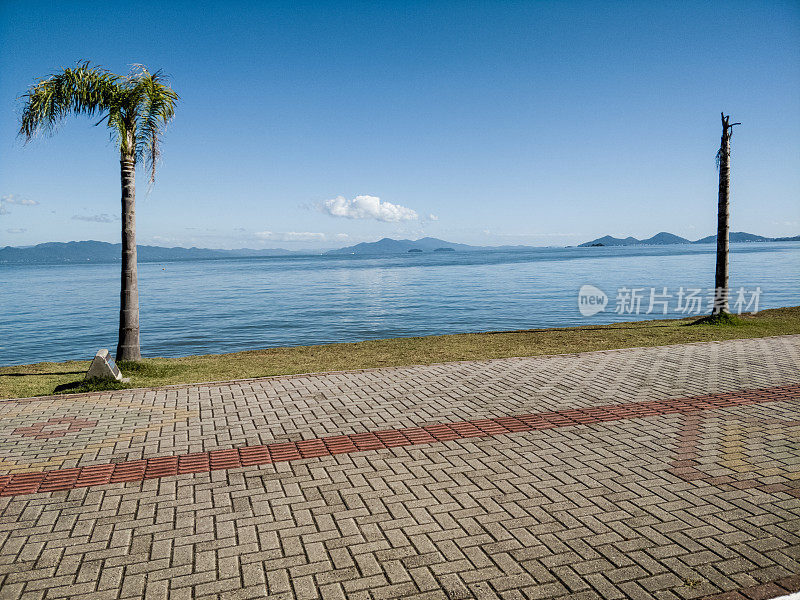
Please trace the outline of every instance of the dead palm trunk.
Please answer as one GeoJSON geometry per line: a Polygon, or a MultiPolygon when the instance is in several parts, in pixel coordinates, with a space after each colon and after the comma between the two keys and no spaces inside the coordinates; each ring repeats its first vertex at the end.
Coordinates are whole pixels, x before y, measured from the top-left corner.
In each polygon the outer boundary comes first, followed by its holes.
{"type": "Polygon", "coordinates": [[[719,167],[718,214],[717,245],[714,304],[712,314],[716,315],[729,312],[728,298],[729,294],[729,227],[730,175],[730,142],[733,126],[741,123],[729,124],[730,116],[725,116],[723,112],[721,115],[723,128],[720,148],[717,155],[719,167]]]}
{"type": "Polygon", "coordinates": [[[116,360],[136,361],[141,359],[140,345],[137,257],[135,222],[135,156],[121,154],[121,185],[122,189],[121,240],[122,249],[120,311],[119,335],[116,360]]]}

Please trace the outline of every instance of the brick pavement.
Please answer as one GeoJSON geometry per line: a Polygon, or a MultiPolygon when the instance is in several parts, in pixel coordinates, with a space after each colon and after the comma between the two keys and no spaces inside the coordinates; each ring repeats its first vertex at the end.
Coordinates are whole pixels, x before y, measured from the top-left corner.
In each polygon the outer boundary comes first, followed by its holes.
{"type": "Polygon", "coordinates": [[[250,598],[425,598],[697,598],[731,591],[770,598],[800,585],[790,577],[800,572],[800,393],[800,336],[763,339],[270,379],[0,402],[0,468],[6,476],[87,467],[137,468],[135,460],[191,454],[306,440],[293,448],[313,450],[316,438],[412,428],[471,421],[482,435],[362,450],[241,467],[223,462],[220,469],[56,491],[0,497],[0,598],[250,598]],[[549,414],[565,419],[547,428],[514,429],[508,418],[549,414]],[[506,428],[494,431],[485,418],[506,428]]]}

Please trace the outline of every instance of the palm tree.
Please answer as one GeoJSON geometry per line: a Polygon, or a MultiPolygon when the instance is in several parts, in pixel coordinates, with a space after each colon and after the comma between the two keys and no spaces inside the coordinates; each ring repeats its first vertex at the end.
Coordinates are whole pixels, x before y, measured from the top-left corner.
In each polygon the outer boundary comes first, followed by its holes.
{"type": "Polygon", "coordinates": [[[121,185],[121,233],[122,249],[120,319],[116,360],[140,361],[139,310],[137,274],[137,252],[135,234],[135,173],[137,161],[145,159],[150,175],[150,184],[154,182],[161,134],[172,117],[179,97],[169,86],[161,72],[150,73],[144,66],[135,65],[128,75],[121,76],[86,62],[78,62],[75,68],[66,68],[36,82],[23,97],[24,103],[19,134],[29,141],[40,132],[53,133],[57,125],[69,114],[103,115],[96,125],[105,122],[120,153],[121,185]]]}

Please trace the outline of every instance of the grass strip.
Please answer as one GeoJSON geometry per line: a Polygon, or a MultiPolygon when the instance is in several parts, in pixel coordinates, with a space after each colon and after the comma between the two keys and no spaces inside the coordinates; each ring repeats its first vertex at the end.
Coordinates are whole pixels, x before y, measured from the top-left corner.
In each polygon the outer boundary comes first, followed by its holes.
{"type": "Polygon", "coordinates": [[[130,384],[82,382],[91,361],[79,361],[0,367],[0,399],[134,387],[145,387],[304,373],[396,366],[419,365],[443,362],[572,353],[633,347],[643,347],[695,342],[751,338],[800,333],[800,307],[787,307],[738,316],[734,319],[701,320],[696,318],[644,321],[576,327],[399,338],[324,345],[274,348],[216,355],[204,355],[173,358],[147,358],[138,363],[123,363],[119,365],[124,375],[131,378],[130,384]]]}

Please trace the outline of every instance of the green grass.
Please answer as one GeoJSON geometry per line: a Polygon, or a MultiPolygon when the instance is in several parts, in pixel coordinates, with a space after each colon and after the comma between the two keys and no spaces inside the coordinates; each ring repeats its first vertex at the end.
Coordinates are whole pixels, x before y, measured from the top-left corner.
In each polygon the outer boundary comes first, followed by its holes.
{"type": "Polygon", "coordinates": [[[135,387],[134,384],[121,382],[94,379],[89,381],[81,380],[73,381],[57,385],[51,392],[55,394],[70,394],[90,392],[126,389],[135,387]]]}
{"type": "MultiPolygon", "coordinates": [[[[229,354],[145,359],[139,363],[119,363],[123,374],[131,379],[130,384],[111,384],[114,390],[120,387],[139,387],[326,371],[424,364],[453,361],[569,353],[632,347],[759,337],[788,334],[800,334],[800,306],[761,311],[755,315],[743,315],[727,323],[697,321],[697,318],[624,323],[582,327],[387,339],[355,343],[264,349],[229,354]]],[[[99,383],[82,383],[90,361],[71,361],[60,363],[44,363],[0,368],[0,399],[110,389],[99,383]]]]}
{"type": "Polygon", "coordinates": [[[718,314],[705,316],[691,323],[691,325],[731,326],[740,326],[744,324],[744,321],[737,315],[723,312],[718,314]]]}

